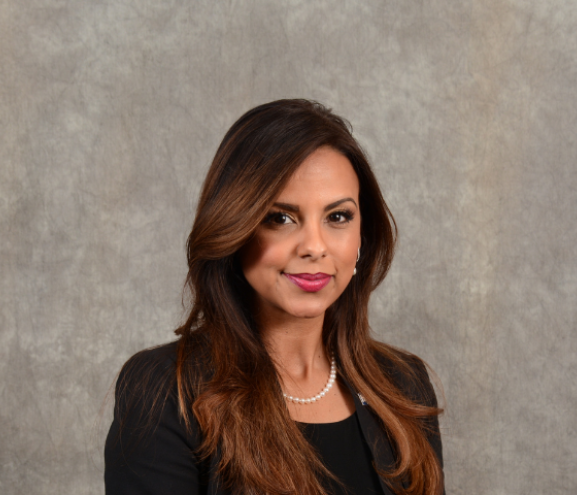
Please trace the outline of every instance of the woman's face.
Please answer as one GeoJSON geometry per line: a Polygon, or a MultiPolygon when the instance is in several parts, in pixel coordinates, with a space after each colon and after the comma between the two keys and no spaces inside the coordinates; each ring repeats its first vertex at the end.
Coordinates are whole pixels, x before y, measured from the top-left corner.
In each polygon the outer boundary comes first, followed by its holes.
{"type": "Polygon", "coordinates": [[[314,152],[301,164],[284,189],[276,199],[274,205],[252,239],[240,252],[241,264],[245,277],[256,293],[256,307],[260,318],[285,318],[289,316],[301,318],[315,318],[323,315],[326,310],[341,294],[351,280],[360,244],[361,220],[359,206],[359,183],[354,169],[346,157],[329,147],[321,147],[314,152]]]}

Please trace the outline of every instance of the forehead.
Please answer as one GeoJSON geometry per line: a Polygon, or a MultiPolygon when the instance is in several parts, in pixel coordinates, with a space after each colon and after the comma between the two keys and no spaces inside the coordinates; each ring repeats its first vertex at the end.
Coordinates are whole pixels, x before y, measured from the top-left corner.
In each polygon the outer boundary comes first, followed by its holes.
{"type": "Polygon", "coordinates": [[[289,202],[293,198],[301,201],[311,201],[316,200],[330,202],[346,197],[351,197],[358,201],[359,187],[358,178],[349,160],[342,154],[329,147],[321,147],[308,156],[297,169],[277,199],[289,202]]]}

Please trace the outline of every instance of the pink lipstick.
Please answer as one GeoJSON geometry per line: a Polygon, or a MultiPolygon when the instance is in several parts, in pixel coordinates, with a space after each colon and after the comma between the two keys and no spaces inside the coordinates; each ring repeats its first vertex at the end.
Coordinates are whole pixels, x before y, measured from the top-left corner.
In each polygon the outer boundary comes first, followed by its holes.
{"type": "Polygon", "coordinates": [[[315,274],[305,273],[294,274],[284,273],[287,278],[305,292],[317,292],[324,288],[331,280],[332,276],[321,272],[315,274]]]}

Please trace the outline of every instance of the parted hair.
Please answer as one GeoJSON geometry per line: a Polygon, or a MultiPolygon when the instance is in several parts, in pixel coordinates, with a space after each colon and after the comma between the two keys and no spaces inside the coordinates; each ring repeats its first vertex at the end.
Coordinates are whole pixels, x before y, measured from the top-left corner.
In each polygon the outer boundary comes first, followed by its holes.
{"type": "Polygon", "coordinates": [[[396,237],[396,226],[365,155],[355,139],[347,122],[317,102],[297,99],[276,101],[261,105],[245,113],[227,132],[217,151],[204,183],[193,227],[187,242],[188,272],[186,286],[190,293],[191,308],[187,320],[176,332],[180,337],[177,349],[176,378],[180,413],[187,427],[198,424],[202,439],[198,454],[206,459],[219,454],[219,475],[225,486],[240,494],[324,494],[321,478],[330,475],[288,412],[275,366],[264,345],[250,310],[252,289],[244,277],[238,259],[238,252],[252,237],[277,197],[300,164],[313,152],[323,146],[331,147],[349,160],[358,177],[361,220],[361,253],[356,275],[339,298],[326,311],[323,327],[323,343],[327,355],[335,354],[339,372],[364,396],[389,437],[397,456],[396,465],[378,473],[397,495],[432,495],[442,492],[442,468],[428,440],[429,419],[440,413],[435,403],[419,403],[402,391],[380,363],[385,360],[417,383],[413,356],[371,338],[368,317],[368,304],[371,293],[384,279],[392,262],[396,237]]]}

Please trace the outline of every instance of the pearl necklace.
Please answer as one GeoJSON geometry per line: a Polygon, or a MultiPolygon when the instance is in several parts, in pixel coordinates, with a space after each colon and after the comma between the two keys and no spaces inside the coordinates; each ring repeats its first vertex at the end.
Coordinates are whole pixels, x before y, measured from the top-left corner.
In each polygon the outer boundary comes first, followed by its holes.
{"type": "Polygon", "coordinates": [[[331,357],[331,363],[330,372],[328,380],[325,386],[321,392],[315,396],[308,398],[303,399],[301,398],[291,396],[283,392],[284,398],[297,404],[302,404],[306,405],[318,401],[324,397],[332,387],[335,381],[336,377],[336,362],[334,357],[331,357]]]}

